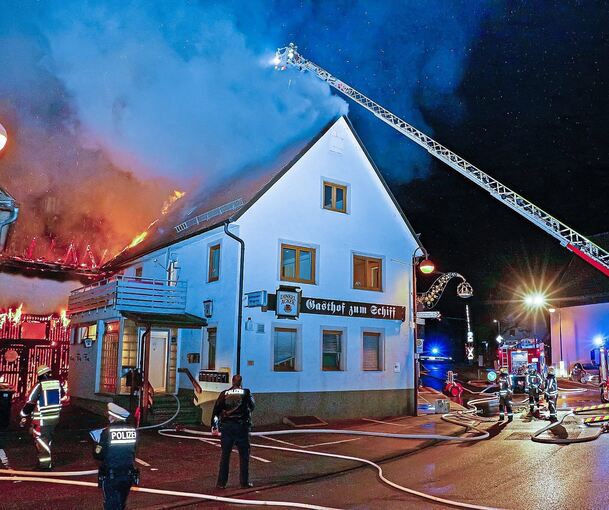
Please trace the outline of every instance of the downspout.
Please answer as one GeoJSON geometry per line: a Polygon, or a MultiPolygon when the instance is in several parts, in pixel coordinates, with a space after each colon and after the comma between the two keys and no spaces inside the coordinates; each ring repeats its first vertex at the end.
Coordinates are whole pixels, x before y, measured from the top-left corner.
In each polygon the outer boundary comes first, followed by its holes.
{"type": "Polygon", "coordinates": [[[10,204],[0,204],[0,211],[9,211],[9,217],[5,220],[0,219],[0,252],[4,251],[7,243],[8,235],[8,226],[14,222],[15,222],[18,216],[19,209],[16,205],[8,203],[10,204]],[[5,227],[7,227],[6,233],[4,233],[5,227]]]}
{"type": "Polygon", "coordinates": [[[232,233],[228,229],[231,219],[229,219],[224,224],[224,230],[227,235],[238,242],[240,245],[240,260],[239,279],[238,302],[237,334],[236,370],[233,375],[240,374],[241,358],[242,331],[243,311],[243,294],[244,272],[245,241],[232,233]]]}

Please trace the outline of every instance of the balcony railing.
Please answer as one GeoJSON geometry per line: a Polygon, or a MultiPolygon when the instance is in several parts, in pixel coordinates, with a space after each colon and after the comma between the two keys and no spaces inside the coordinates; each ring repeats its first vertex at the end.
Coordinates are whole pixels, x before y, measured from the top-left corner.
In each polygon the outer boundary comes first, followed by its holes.
{"type": "Polygon", "coordinates": [[[165,313],[184,313],[186,305],[187,282],[171,281],[137,277],[128,277],[120,275],[112,277],[77,289],[71,292],[68,303],[68,314],[75,314],[107,308],[123,311],[165,313]]]}

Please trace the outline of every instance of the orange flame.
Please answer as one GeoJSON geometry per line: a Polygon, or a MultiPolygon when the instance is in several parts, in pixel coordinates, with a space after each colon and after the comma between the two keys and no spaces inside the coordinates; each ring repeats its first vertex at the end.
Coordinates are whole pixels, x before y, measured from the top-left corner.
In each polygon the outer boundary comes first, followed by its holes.
{"type": "Polygon", "coordinates": [[[68,318],[67,313],[65,309],[61,309],[60,312],[60,320],[63,328],[67,328],[68,327],[70,323],[70,319],[68,318]]]}
{"type": "Polygon", "coordinates": [[[169,197],[164,203],[161,212],[161,214],[166,215],[171,207],[175,202],[183,197],[186,193],[185,191],[174,190],[173,194],[169,196],[169,197]]]}
{"type": "Polygon", "coordinates": [[[127,248],[131,248],[141,243],[146,237],[148,233],[147,231],[142,232],[136,236],[134,238],[131,242],[127,247],[127,248]]]}
{"type": "Polygon", "coordinates": [[[9,308],[7,312],[0,314],[0,328],[2,328],[4,324],[8,321],[18,325],[21,320],[22,315],[23,303],[21,303],[17,309],[13,310],[9,308]]]}

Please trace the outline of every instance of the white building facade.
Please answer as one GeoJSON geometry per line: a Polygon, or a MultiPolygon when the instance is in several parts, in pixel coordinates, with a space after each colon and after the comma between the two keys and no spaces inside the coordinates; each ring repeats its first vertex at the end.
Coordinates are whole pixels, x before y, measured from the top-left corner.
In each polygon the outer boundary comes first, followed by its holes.
{"type": "MultiPolygon", "coordinates": [[[[415,234],[346,118],[340,118],[328,126],[295,157],[268,178],[245,183],[241,197],[223,188],[221,206],[198,215],[184,215],[173,225],[172,239],[154,246],[155,233],[162,239],[162,230],[149,233],[151,243],[113,263],[124,282],[142,282],[146,294],[146,281],[153,281],[157,290],[165,285],[170,306],[163,310],[165,302],[143,309],[114,306],[82,308],[72,315],[75,328],[95,324],[95,340],[85,349],[78,334],[69,386],[73,396],[95,400],[112,398],[112,387],[100,392],[104,370],[115,362],[117,375],[137,360],[141,334],[149,326],[159,352],[151,352],[149,370],[157,393],[192,390],[191,380],[177,369],[189,369],[205,391],[204,422],[208,422],[210,408],[219,390],[228,386],[218,382],[217,372],[234,375],[238,357],[244,382],[256,396],[255,424],[278,423],[286,416],[313,415],[323,418],[396,415],[415,411],[412,257],[420,246],[415,234]],[[117,329],[116,352],[105,362],[104,336],[111,321],[117,329]],[[240,303],[240,243],[225,232],[225,228],[243,241],[245,252],[242,284],[244,297],[240,303]],[[88,352],[90,367],[83,367],[82,358],[88,352]],[[268,301],[254,302],[266,294],[268,301]],[[134,340],[125,342],[127,332],[134,340]],[[153,375],[163,370],[166,376],[153,375]]],[[[74,292],[71,301],[78,304],[91,288],[74,292]]],[[[114,380],[114,392],[125,393],[125,385],[114,380]]]]}

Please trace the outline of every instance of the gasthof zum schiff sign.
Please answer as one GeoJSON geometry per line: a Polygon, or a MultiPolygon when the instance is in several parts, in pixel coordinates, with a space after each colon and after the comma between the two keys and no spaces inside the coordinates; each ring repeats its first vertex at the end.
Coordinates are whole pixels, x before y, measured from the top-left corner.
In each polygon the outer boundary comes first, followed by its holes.
{"type": "Polygon", "coordinates": [[[405,321],[405,307],[396,305],[378,304],[315,298],[302,297],[301,309],[301,313],[305,313],[353,317],[370,318],[405,321]]]}

